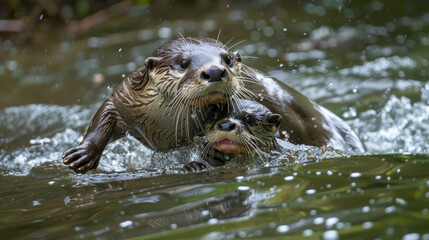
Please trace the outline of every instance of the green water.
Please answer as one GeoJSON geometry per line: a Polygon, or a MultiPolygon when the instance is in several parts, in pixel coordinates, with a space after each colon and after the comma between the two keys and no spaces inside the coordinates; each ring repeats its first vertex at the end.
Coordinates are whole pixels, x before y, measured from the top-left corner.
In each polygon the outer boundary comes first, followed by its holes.
{"type": "Polygon", "coordinates": [[[0,239],[105,239],[128,238],[157,239],[234,239],[238,238],[263,239],[429,239],[429,70],[429,8],[425,1],[325,1],[287,3],[282,1],[239,1],[199,2],[195,5],[179,3],[150,6],[133,7],[128,14],[112,18],[88,31],[71,34],[64,28],[44,28],[31,32],[31,42],[16,44],[11,36],[0,35],[0,239]],[[272,162],[262,166],[214,168],[199,174],[182,174],[179,170],[183,163],[200,158],[192,149],[181,149],[167,153],[154,153],[130,137],[119,140],[108,146],[97,170],[85,175],[75,174],[63,165],[60,157],[63,151],[78,143],[94,113],[125,76],[137,68],[161,43],[181,35],[217,37],[220,30],[219,38],[241,53],[246,64],[275,76],[331,110],[348,122],[366,144],[367,151],[363,156],[321,157],[316,162],[302,154],[300,162],[277,166],[272,162]]]}

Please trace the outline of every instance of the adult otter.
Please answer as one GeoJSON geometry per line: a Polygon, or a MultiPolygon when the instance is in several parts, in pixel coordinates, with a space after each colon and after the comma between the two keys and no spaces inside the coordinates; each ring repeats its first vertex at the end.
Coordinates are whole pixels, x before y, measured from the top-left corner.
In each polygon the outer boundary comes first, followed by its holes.
{"type": "Polygon", "coordinates": [[[358,138],[348,125],[334,114],[310,100],[278,80],[269,77],[241,63],[240,55],[231,51],[227,46],[214,39],[187,39],[181,38],[164,44],[145,60],[145,64],[127,77],[101,106],[93,118],[85,136],[79,146],[67,150],[62,156],[64,163],[77,172],[84,172],[96,168],[104,148],[108,143],[124,136],[128,133],[153,150],[166,150],[187,144],[202,130],[202,122],[207,118],[207,105],[237,99],[253,99],[266,106],[273,112],[281,114],[283,119],[279,132],[287,131],[291,143],[318,146],[328,146],[347,151],[363,151],[363,146],[358,138]]]}
{"type": "MultiPolygon", "coordinates": [[[[205,161],[214,166],[223,166],[228,159],[225,154],[239,155],[250,155],[249,158],[253,158],[252,154],[261,154],[260,152],[268,153],[272,150],[281,150],[275,137],[281,122],[282,118],[279,114],[273,113],[266,107],[258,102],[247,100],[238,100],[227,105],[215,106],[210,115],[209,119],[206,123],[204,132],[206,141],[204,149],[202,154],[205,161]]],[[[200,171],[206,166],[200,162],[194,161],[185,165],[182,169],[186,172],[195,172],[200,171]]]]}
{"type": "Polygon", "coordinates": [[[100,107],[93,118],[85,136],[79,146],[67,150],[62,156],[64,163],[77,172],[84,172],[96,168],[104,148],[108,143],[124,136],[128,133],[147,146],[155,150],[167,150],[189,143],[201,130],[201,123],[205,117],[207,110],[206,105],[222,102],[239,96],[246,97],[243,81],[239,80],[239,67],[236,63],[240,60],[240,56],[230,51],[228,47],[213,39],[182,39],[166,42],[156,50],[151,57],[147,58],[144,65],[131,74],[119,85],[115,91],[100,107]]]}

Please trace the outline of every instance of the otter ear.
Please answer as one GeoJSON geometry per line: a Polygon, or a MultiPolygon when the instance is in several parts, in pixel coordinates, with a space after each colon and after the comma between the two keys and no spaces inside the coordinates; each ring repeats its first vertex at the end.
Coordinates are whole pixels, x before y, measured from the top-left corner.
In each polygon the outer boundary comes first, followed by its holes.
{"type": "Polygon", "coordinates": [[[280,125],[282,120],[282,117],[278,114],[270,114],[268,117],[268,122],[276,125],[277,129],[280,125]]]}
{"type": "Polygon", "coordinates": [[[161,60],[161,58],[157,57],[149,57],[145,60],[144,64],[145,66],[149,71],[153,70],[153,68],[157,67],[159,63],[161,60]]]}
{"type": "Polygon", "coordinates": [[[234,55],[237,62],[241,62],[241,56],[239,52],[237,51],[232,53],[234,54],[234,55]]]}

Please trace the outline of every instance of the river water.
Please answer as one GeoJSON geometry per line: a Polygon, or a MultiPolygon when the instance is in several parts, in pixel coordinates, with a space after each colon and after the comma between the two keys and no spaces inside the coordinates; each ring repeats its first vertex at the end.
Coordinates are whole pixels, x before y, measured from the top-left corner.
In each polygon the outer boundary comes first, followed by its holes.
{"type": "Polygon", "coordinates": [[[2,38],[0,44],[0,238],[17,239],[39,238],[48,239],[136,238],[153,239],[230,239],[234,238],[293,239],[429,239],[429,27],[429,8],[425,1],[323,1],[287,3],[280,1],[233,1],[163,4],[133,7],[128,14],[110,19],[88,30],[72,34],[65,28],[43,28],[31,33],[32,41],[23,45],[15,45],[10,39],[2,38]],[[165,153],[153,152],[129,136],[108,146],[97,170],[85,175],[76,174],[63,165],[60,157],[63,151],[79,143],[94,113],[125,76],[137,68],[163,42],[183,35],[219,38],[241,53],[246,64],[276,77],[328,108],[348,122],[366,145],[367,151],[359,156],[340,154],[323,155],[316,149],[305,149],[296,163],[274,162],[245,167],[231,166],[194,174],[183,174],[179,170],[183,163],[199,159],[198,152],[185,148],[165,153]]]}

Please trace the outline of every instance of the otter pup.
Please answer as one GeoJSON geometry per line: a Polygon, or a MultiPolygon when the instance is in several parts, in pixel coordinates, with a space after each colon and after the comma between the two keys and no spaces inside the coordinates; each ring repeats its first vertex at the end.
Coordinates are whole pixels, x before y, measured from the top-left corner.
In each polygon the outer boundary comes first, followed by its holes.
{"type": "MultiPolygon", "coordinates": [[[[238,100],[227,105],[215,106],[211,113],[210,117],[205,126],[205,135],[206,143],[203,152],[203,159],[213,166],[220,166],[224,165],[226,161],[225,154],[261,154],[258,152],[264,152],[268,153],[272,150],[281,150],[275,137],[281,122],[282,118],[279,114],[273,113],[266,107],[258,102],[247,100],[238,100]]],[[[203,163],[194,161],[185,165],[182,169],[185,172],[194,172],[201,171],[205,166],[203,163]]]]}
{"type": "Polygon", "coordinates": [[[145,64],[127,77],[97,111],[81,143],[77,146],[66,151],[62,156],[64,163],[77,172],[83,173],[96,168],[102,153],[108,143],[124,136],[128,133],[150,148],[163,151],[189,144],[203,130],[202,123],[206,120],[209,109],[205,106],[238,99],[252,99],[264,105],[271,111],[280,114],[283,120],[279,128],[280,134],[287,133],[289,141],[295,144],[303,144],[315,146],[329,146],[343,151],[362,152],[364,148],[358,137],[345,122],[334,114],[283,83],[243,64],[239,53],[233,52],[219,41],[212,39],[181,38],[167,42],[158,48],[153,55],[145,60],[145,64]]]}
{"type": "Polygon", "coordinates": [[[124,136],[128,133],[150,148],[156,150],[167,150],[187,144],[193,140],[194,136],[202,131],[202,123],[208,110],[205,106],[229,100],[238,96],[246,98],[247,94],[243,85],[243,81],[239,79],[240,67],[237,63],[241,60],[240,55],[233,52],[219,41],[212,39],[186,39],[182,38],[165,43],[161,46],[149,57],[145,61],[144,65],[124,79],[111,96],[103,103],[94,116],[84,137],[79,146],[67,150],[62,156],[64,163],[76,172],[82,173],[96,168],[102,153],[108,143],[124,136]]]}

